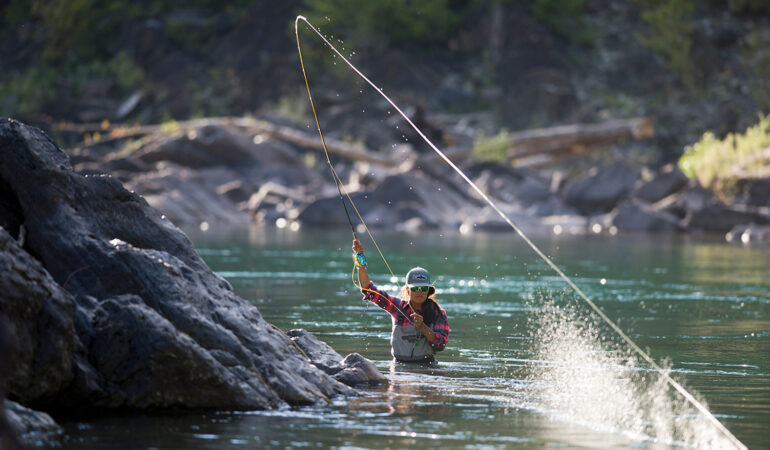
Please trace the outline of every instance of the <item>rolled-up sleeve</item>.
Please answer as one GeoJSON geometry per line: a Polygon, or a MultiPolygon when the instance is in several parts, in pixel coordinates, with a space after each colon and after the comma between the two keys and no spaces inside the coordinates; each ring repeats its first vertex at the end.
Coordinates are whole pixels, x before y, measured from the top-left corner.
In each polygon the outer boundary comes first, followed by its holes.
{"type": "Polygon", "coordinates": [[[439,308],[440,313],[431,327],[436,336],[436,338],[431,345],[435,352],[442,351],[446,346],[448,342],[448,338],[450,329],[446,313],[442,308],[439,308]]]}
{"type": "Polygon", "coordinates": [[[364,296],[364,300],[371,302],[375,304],[382,309],[394,316],[398,313],[396,306],[397,299],[391,296],[386,292],[378,288],[372,281],[365,287],[360,289],[364,296]]]}

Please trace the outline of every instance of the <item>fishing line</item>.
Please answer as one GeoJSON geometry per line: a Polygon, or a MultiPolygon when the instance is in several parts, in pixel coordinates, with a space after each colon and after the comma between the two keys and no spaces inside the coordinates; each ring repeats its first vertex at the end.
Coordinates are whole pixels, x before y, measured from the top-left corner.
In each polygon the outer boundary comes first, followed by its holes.
{"type": "MultiPolygon", "coordinates": [[[[527,237],[479,187],[474,183],[440,150],[429,139],[395,103],[375,84],[357,68],[302,15],[298,15],[295,20],[295,32],[300,59],[302,62],[298,27],[299,21],[305,22],[324,42],[334,53],[338,56],[360,77],[387,101],[406,121],[430,147],[434,151],[478,193],[492,208],[529,246],[538,256],[562,278],[619,336],[640,356],[652,367],[658,371],[668,383],[698,410],[703,414],[739,449],[748,449],[745,445],[734,436],[712,413],[681,385],[677,382],[615,324],[571,279],[527,237]]],[[[310,89],[305,72],[304,63],[302,69],[310,96],[310,89]]],[[[316,115],[316,122],[320,135],[321,131],[316,115]]],[[[348,194],[351,204],[355,206],[352,200],[348,194]]],[[[339,180],[332,167],[336,179],[339,180]]],[[[380,251],[380,257],[384,258],[380,251]]],[[[327,162],[329,160],[327,151],[327,162]]],[[[324,143],[324,152],[326,148],[324,143]]]]}
{"type": "MultiPolygon", "coordinates": [[[[313,100],[308,78],[303,61],[297,25],[301,18],[312,27],[303,16],[298,16],[295,22],[295,32],[299,57],[302,71],[306,87],[311,108],[327,162],[329,166],[342,204],[353,235],[354,239],[358,238],[343,197],[343,192],[352,206],[383,261],[391,275],[392,279],[395,279],[399,292],[401,288],[397,278],[394,274],[380,248],[352,199],[345,188],[342,181],[331,163],[330,158],[313,100]]],[[[373,290],[368,289],[358,285],[355,281],[355,265],[354,267],[353,282],[363,291],[370,292],[378,295],[393,305],[410,323],[414,324],[413,320],[393,301],[389,298],[373,290]]],[[[409,307],[416,313],[410,303],[409,307]]]]}

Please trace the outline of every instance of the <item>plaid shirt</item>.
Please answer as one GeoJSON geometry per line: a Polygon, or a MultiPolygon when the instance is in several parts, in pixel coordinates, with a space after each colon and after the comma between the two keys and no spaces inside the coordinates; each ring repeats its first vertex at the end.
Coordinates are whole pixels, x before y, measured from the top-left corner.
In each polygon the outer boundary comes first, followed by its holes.
{"type": "MultiPolygon", "coordinates": [[[[390,314],[393,320],[397,325],[402,326],[411,325],[410,321],[402,312],[409,314],[410,309],[408,302],[396,297],[391,296],[386,292],[381,290],[371,281],[369,285],[361,290],[364,295],[364,299],[373,303],[390,314]]],[[[444,349],[448,343],[449,327],[446,313],[443,309],[439,307],[439,313],[433,323],[429,326],[435,334],[436,338],[431,345],[434,351],[438,352],[444,349]]],[[[421,313],[421,310],[416,312],[421,313]]]]}

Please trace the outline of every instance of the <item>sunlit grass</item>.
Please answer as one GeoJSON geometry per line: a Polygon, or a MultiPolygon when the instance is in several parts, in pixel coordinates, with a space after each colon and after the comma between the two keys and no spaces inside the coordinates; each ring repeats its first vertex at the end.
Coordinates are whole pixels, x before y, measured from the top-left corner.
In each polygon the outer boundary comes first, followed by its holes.
{"type": "Polygon", "coordinates": [[[487,136],[482,132],[478,133],[473,143],[472,150],[472,155],[474,159],[485,161],[491,161],[503,163],[507,162],[508,151],[511,145],[509,132],[503,128],[498,134],[491,136],[487,136]]]}

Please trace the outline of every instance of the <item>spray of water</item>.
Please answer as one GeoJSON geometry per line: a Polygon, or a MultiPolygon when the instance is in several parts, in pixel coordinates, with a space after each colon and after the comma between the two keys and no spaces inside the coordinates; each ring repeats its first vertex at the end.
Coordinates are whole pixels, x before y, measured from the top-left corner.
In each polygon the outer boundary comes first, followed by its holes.
{"type": "Polygon", "coordinates": [[[535,356],[529,364],[529,377],[535,388],[531,403],[534,408],[556,420],[572,423],[605,432],[622,434],[636,441],[671,446],[680,446],[704,449],[733,448],[732,442],[692,405],[673,390],[668,381],[668,363],[661,364],[663,371],[648,370],[644,362],[615,343],[603,338],[602,325],[579,313],[577,308],[560,307],[554,299],[537,300],[538,311],[529,318],[535,346],[535,356]]]}

